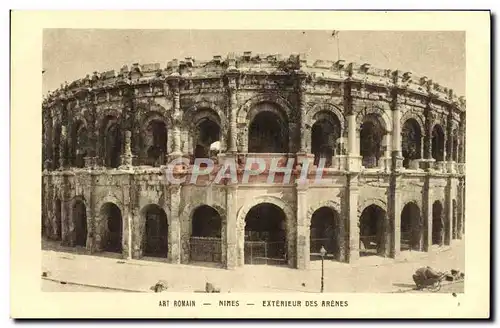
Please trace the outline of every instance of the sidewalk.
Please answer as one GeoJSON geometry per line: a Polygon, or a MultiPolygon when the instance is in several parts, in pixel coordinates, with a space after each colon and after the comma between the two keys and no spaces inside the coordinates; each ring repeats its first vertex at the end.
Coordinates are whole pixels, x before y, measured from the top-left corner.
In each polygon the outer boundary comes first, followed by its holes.
{"type": "MultiPolygon", "coordinates": [[[[312,261],[310,270],[304,271],[284,267],[249,265],[233,270],[196,265],[185,265],[139,260],[122,260],[114,258],[44,250],[42,254],[42,270],[49,272],[47,279],[81,285],[102,287],[124,291],[151,292],[150,287],[160,280],[168,281],[170,292],[186,292],[203,291],[206,282],[211,282],[223,292],[310,292],[315,293],[320,291],[321,261],[312,261]]],[[[453,241],[452,246],[433,250],[429,253],[417,252],[404,252],[398,260],[373,256],[361,258],[355,265],[330,261],[325,261],[325,292],[398,292],[414,288],[412,275],[417,268],[428,265],[438,270],[445,271],[454,268],[464,271],[464,240],[453,241]]]]}

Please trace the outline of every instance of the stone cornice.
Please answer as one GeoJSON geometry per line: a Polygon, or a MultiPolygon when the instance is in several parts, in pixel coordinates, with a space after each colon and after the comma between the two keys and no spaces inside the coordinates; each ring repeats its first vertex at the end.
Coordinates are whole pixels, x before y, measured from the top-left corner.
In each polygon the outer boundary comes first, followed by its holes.
{"type": "Polygon", "coordinates": [[[136,88],[167,83],[170,85],[182,87],[183,81],[189,84],[206,81],[223,80],[227,78],[245,80],[245,77],[250,77],[249,83],[253,83],[252,78],[268,78],[272,80],[303,80],[306,84],[329,83],[350,83],[367,90],[376,90],[387,92],[427,98],[433,103],[453,107],[460,111],[464,111],[466,105],[464,97],[459,97],[449,88],[443,86],[424,76],[420,77],[408,72],[373,67],[368,63],[346,63],[342,60],[337,61],[319,60],[310,63],[304,55],[290,55],[287,59],[280,55],[254,55],[250,52],[246,52],[242,55],[229,54],[225,59],[221,56],[214,56],[212,60],[199,62],[190,57],[180,61],[176,60],[169,61],[166,67],[162,69],[159,63],[141,65],[133,64],[130,68],[123,66],[117,73],[113,70],[100,73],[95,72],[90,76],[65,84],[50,94],[44,101],[44,106],[52,107],[57,101],[75,98],[84,98],[90,93],[108,92],[126,85],[136,88]]]}

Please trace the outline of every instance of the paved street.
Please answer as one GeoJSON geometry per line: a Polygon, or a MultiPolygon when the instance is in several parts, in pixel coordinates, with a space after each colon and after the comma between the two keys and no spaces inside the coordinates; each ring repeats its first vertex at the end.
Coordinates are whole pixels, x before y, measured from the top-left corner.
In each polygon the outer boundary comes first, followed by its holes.
{"type": "Polygon", "coordinates": [[[114,292],[117,290],[109,290],[109,289],[93,287],[77,285],[69,284],[62,284],[59,282],[55,282],[50,280],[42,279],[42,291],[47,292],[114,292]]]}
{"type": "Polygon", "coordinates": [[[464,291],[464,282],[462,281],[460,282],[459,282],[442,286],[442,287],[439,292],[440,293],[463,293],[464,291]]]}
{"type": "MultiPolygon", "coordinates": [[[[181,265],[150,261],[134,260],[121,260],[116,258],[43,250],[42,270],[49,272],[48,277],[51,281],[44,280],[42,289],[46,291],[104,291],[91,286],[113,288],[117,291],[134,291],[151,292],[150,287],[160,280],[168,281],[169,291],[190,292],[203,290],[206,282],[211,282],[223,292],[316,292],[320,291],[321,261],[311,262],[311,269],[306,271],[295,270],[284,267],[264,266],[246,266],[232,271],[201,265],[181,265]],[[67,285],[62,285],[57,281],[66,281],[67,285]]],[[[363,257],[354,265],[329,261],[325,261],[325,292],[389,292],[408,291],[413,288],[412,274],[419,267],[427,265],[441,271],[453,269],[464,270],[464,241],[453,241],[452,247],[435,248],[430,253],[414,252],[404,252],[399,260],[376,257],[363,257]]],[[[462,292],[464,284],[454,284],[454,286],[443,286],[443,292],[462,292]]]]}

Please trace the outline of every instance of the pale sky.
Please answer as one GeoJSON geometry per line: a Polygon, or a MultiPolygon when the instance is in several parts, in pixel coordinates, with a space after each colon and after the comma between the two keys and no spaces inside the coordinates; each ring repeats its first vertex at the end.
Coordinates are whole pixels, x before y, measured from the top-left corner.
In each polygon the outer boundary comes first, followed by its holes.
{"type": "MultiPolygon", "coordinates": [[[[66,81],[71,82],[95,71],[101,72],[113,69],[119,70],[122,65],[158,63],[164,68],[167,62],[175,58],[181,60],[187,57],[193,57],[197,60],[210,60],[215,55],[225,56],[230,52],[242,53],[249,50],[253,53],[283,54],[285,58],[294,53],[307,53],[310,59],[337,60],[337,42],[331,37],[332,31],[308,30],[239,30],[101,30],[79,29],[45,29],[44,33],[43,60],[43,94],[55,89],[66,81]]],[[[465,32],[340,31],[339,36],[340,57],[347,62],[369,63],[374,67],[385,69],[399,69],[403,71],[410,71],[419,76],[425,76],[445,86],[451,88],[459,95],[465,95],[465,32]]]]}

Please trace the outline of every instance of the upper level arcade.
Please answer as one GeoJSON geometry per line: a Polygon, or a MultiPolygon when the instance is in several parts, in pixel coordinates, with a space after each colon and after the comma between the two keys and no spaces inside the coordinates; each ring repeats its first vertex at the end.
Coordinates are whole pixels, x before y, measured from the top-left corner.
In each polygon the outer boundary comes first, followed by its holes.
{"type": "Polygon", "coordinates": [[[197,61],[193,58],[169,61],[164,69],[158,64],[123,66],[119,71],[97,72],[63,86],[46,97],[43,102],[43,166],[47,171],[80,168],[160,167],[167,164],[171,158],[189,157],[191,164],[197,158],[224,156],[236,156],[242,165],[249,156],[287,159],[305,157],[313,159],[315,165],[323,165],[330,171],[360,171],[389,172],[396,170],[411,172],[429,170],[441,173],[464,173],[465,151],[465,99],[426,77],[419,77],[407,72],[378,69],[365,64],[318,60],[310,63],[303,55],[294,55],[284,58],[279,55],[256,55],[246,51],[243,55],[214,56],[210,61],[197,61]]]}

